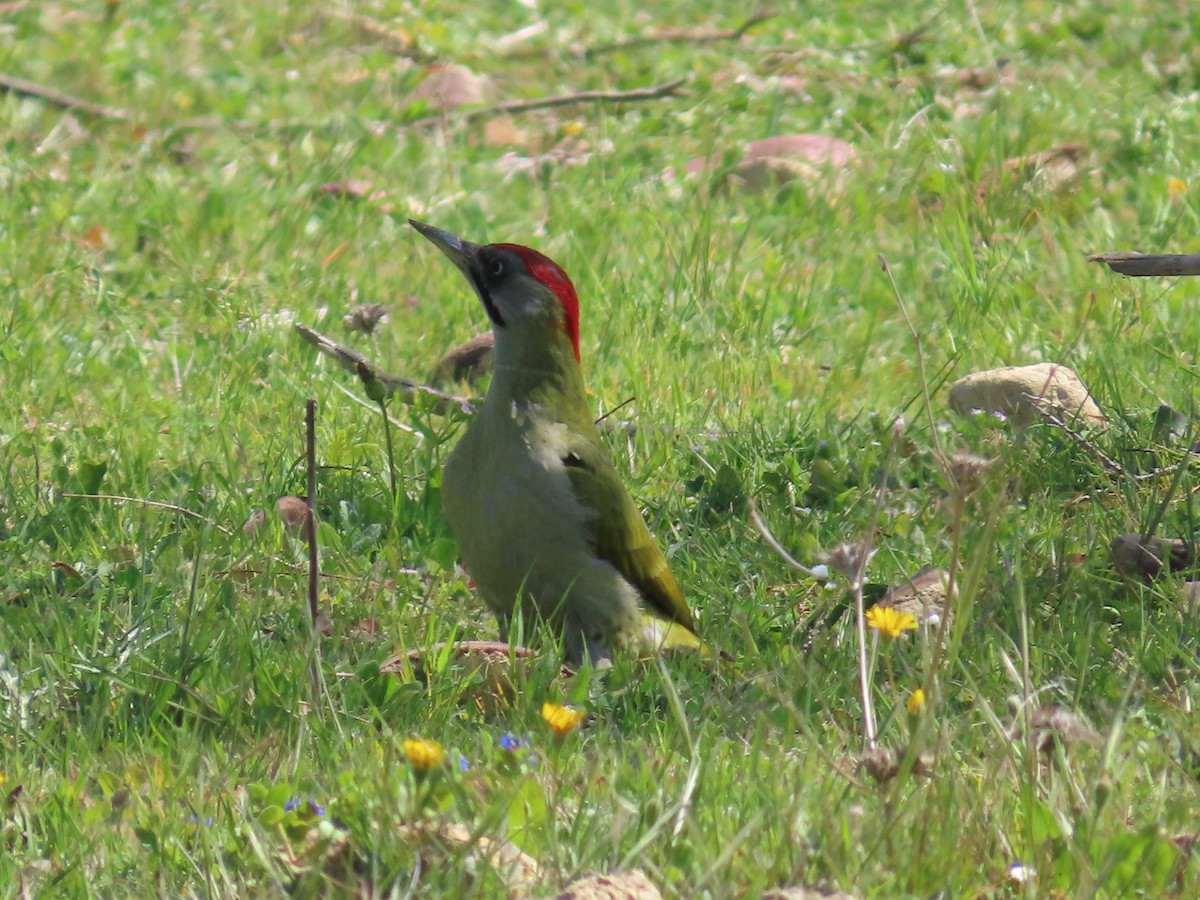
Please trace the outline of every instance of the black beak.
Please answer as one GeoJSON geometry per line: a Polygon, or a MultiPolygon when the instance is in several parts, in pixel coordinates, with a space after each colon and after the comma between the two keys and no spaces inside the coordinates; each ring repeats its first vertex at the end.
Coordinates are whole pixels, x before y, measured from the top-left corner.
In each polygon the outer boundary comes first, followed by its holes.
{"type": "Polygon", "coordinates": [[[478,258],[480,245],[466,241],[448,232],[418,221],[410,219],[409,224],[436,246],[459,268],[472,284],[478,284],[478,258]]]}
{"type": "Polygon", "coordinates": [[[480,262],[481,245],[466,241],[448,232],[410,218],[409,223],[420,233],[441,250],[459,269],[474,288],[490,319],[495,325],[503,327],[505,322],[485,283],[480,262]]]}

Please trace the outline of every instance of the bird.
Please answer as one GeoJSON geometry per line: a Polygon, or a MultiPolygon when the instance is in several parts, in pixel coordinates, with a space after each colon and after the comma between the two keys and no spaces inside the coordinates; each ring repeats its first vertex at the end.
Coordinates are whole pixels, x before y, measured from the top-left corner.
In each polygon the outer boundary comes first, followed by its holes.
{"type": "Polygon", "coordinates": [[[710,655],[675,577],[611,460],[588,406],[580,354],[580,313],[576,290],[564,269],[539,251],[513,243],[476,244],[411,218],[409,223],[457,266],[481,302],[494,334],[493,372],[486,396],[445,463],[441,486],[443,509],[457,541],[463,565],[498,623],[503,641],[518,610],[524,623],[544,621],[555,631],[569,663],[608,667],[618,651],[631,649],[642,655],[679,647],[710,655]]]}

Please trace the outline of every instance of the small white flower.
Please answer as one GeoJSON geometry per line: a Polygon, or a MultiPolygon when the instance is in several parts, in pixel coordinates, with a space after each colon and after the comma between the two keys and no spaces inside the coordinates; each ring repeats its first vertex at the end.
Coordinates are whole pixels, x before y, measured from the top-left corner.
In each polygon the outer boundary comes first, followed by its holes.
{"type": "Polygon", "coordinates": [[[1008,877],[1014,882],[1022,884],[1032,881],[1036,875],[1036,870],[1018,862],[1013,862],[1008,869],[1008,877]]]}

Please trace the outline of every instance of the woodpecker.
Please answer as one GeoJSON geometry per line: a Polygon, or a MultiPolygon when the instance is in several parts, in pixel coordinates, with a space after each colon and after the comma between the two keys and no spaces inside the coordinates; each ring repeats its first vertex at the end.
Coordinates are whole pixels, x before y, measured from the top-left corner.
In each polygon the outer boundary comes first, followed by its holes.
{"type": "Polygon", "coordinates": [[[511,618],[519,608],[525,622],[546,621],[561,635],[567,659],[576,664],[606,665],[620,648],[652,653],[669,647],[711,652],[696,635],[695,622],[676,580],[606,451],[587,402],[579,350],[579,301],[571,280],[560,266],[536,250],[510,243],[478,245],[416,220],[409,223],[444,253],[470,282],[490,321],[495,338],[493,375],[485,400],[447,460],[442,479],[443,507],[458,543],[463,563],[486,604],[497,617],[502,639],[507,640],[511,618]]]}

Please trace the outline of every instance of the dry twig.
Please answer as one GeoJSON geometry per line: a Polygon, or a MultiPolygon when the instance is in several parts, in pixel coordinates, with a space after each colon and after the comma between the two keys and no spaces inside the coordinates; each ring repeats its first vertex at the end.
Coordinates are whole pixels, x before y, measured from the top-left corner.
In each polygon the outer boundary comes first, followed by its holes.
{"type": "MultiPolygon", "coordinates": [[[[602,103],[633,103],[687,95],[681,88],[687,79],[679,78],[654,87],[619,91],[583,91],[526,100],[508,101],[488,106],[465,107],[402,121],[372,120],[357,122],[359,128],[376,135],[386,134],[389,129],[403,130],[440,124],[468,123],[487,118],[553,108],[602,103]]],[[[178,121],[170,127],[177,131],[194,131],[228,129],[238,131],[265,129],[277,131],[323,129],[351,121],[342,117],[320,120],[294,118],[270,120],[224,119],[217,117],[202,117],[178,121]]]]}
{"type": "Polygon", "coordinates": [[[761,10],[752,14],[735,29],[714,31],[697,31],[672,29],[624,39],[613,43],[584,48],[581,55],[586,59],[593,59],[601,55],[658,44],[677,44],[681,43],[706,44],[739,40],[753,27],[776,16],[775,11],[761,10]]]}
{"type": "Polygon", "coordinates": [[[63,492],[60,496],[70,499],[100,500],[113,502],[132,503],[146,507],[165,510],[193,518],[213,527],[227,535],[231,536],[232,532],[197,512],[174,504],[142,498],[119,495],[97,494],[90,494],[63,492]]]}
{"type": "Polygon", "coordinates": [[[130,118],[129,111],[96,103],[76,97],[46,86],[8,75],[0,74],[0,92],[6,92],[25,97],[34,98],[70,111],[82,113],[97,119],[125,120],[130,118]]]}
{"type": "Polygon", "coordinates": [[[377,402],[397,394],[405,403],[413,403],[419,395],[432,401],[433,409],[441,415],[454,410],[471,415],[475,410],[471,403],[465,398],[449,394],[428,386],[419,384],[411,379],[383,372],[378,369],[363,355],[336,342],[306,325],[297,323],[295,327],[302,338],[324,354],[334,359],[348,371],[357,375],[363,383],[370,397],[377,402]]]}
{"type": "Polygon", "coordinates": [[[325,8],[318,11],[321,17],[351,25],[363,34],[383,43],[388,51],[400,57],[420,63],[427,63],[436,58],[434,54],[424,51],[415,40],[383,23],[359,13],[331,8],[325,8]]]}

